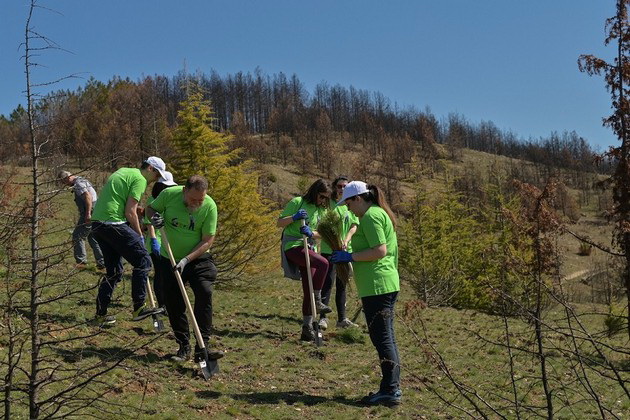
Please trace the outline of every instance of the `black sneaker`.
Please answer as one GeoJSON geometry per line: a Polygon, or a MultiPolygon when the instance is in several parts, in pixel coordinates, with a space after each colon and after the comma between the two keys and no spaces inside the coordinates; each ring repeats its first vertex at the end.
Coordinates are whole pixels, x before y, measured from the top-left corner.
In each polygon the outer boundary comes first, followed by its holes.
{"type": "MultiPolygon", "coordinates": [[[[211,350],[207,347],[206,347],[208,354],[208,359],[211,360],[216,360],[221,358],[225,355],[222,351],[218,350],[211,350]]],[[[197,363],[204,359],[204,354],[202,349],[196,345],[195,348],[194,358],[194,362],[197,363]]]]}
{"type": "Polygon", "coordinates": [[[157,315],[163,313],[163,308],[149,308],[144,304],[133,312],[133,316],[132,321],[139,321],[153,315],[157,315]]]}
{"type": "Polygon", "coordinates": [[[362,398],[360,402],[365,405],[380,405],[393,406],[401,404],[402,400],[402,392],[399,390],[392,392],[386,392],[380,391],[376,393],[371,393],[367,396],[362,398]]]}
{"type": "Polygon", "coordinates": [[[301,341],[314,341],[315,337],[315,334],[313,329],[312,326],[308,325],[302,325],[302,330],[300,338],[301,341]]]}
{"type": "Polygon", "coordinates": [[[176,354],[172,356],[171,357],[170,359],[175,362],[181,363],[189,360],[190,358],[191,353],[191,349],[189,345],[180,345],[178,350],[176,354]]]}

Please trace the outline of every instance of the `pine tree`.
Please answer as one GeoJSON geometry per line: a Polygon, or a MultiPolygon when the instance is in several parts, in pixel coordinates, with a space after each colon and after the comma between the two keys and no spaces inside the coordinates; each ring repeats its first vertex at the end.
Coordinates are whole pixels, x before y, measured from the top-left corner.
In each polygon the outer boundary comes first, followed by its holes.
{"type": "Polygon", "coordinates": [[[270,203],[262,197],[258,191],[258,174],[253,170],[251,162],[240,160],[240,149],[229,150],[231,136],[215,131],[213,127],[215,120],[210,103],[204,100],[202,92],[197,88],[192,88],[188,98],[181,103],[181,110],[178,114],[179,124],[174,131],[172,141],[176,156],[171,164],[176,179],[182,181],[195,174],[202,175],[208,179],[208,194],[217,202],[218,212],[217,235],[211,250],[215,256],[215,261],[221,280],[233,279],[243,272],[252,272],[266,268],[273,259],[269,254],[275,247],[277,234],[270,203]]]}

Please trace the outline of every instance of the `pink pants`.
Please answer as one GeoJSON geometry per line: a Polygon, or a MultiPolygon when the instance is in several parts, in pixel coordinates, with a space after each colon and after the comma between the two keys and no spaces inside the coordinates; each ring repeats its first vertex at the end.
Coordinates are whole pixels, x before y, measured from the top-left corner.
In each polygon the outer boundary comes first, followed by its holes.
{"type": "MultiPolygon", "coordinates": [[[[303,292],[302,315],[311,315],[312,313],[311,308],[306,262],[304,250],[302,247],[295,247],[285,251],[285,255],[290,262],[300,267],[303,292]]],[[[313,290],[321,290],[324,284],[329,264],[326,258],[318,254],[311,250],[309,250],[310,265],[311,269],[313,286],[313,290]]]]}

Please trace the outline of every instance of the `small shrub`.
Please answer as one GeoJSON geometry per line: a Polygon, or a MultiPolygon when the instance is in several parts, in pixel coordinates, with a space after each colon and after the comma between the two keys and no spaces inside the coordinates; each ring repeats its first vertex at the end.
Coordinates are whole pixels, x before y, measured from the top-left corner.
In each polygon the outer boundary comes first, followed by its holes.
{"type": "Polygon", "coordinates": [[[579,247],[578,254],[578,255],[583,256],[587,256],[591,255],[592,249],[592,245],[582,242],[579,247]]]}
{"type": "Polygon", "coordinates": [[[624,321],[624,317],[615,314],[612,312],[608,314],[604,320],[604,324],[606,328],[607,336],[611,337],[625,328],[624,321]]]}
{"type": "Polygon", "coordinates": [[[345,328],[340,331],[336,336],[336,338],[346,344],[350,344],[357,343],[362,344],[366,343],[366,339],[365,335],[360,328],[345,328]]]}

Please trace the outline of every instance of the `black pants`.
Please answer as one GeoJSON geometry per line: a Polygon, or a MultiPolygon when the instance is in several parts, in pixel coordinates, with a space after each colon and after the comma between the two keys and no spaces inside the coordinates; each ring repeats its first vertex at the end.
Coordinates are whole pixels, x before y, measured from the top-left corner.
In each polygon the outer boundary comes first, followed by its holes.
{"type": "Polygon", "coordinates": [[[377,351],[380,363],[382,374],[382,378],[379,391],[389,393],[397,391],[400,385],[400,359],[394,333],[394,306],[397,298],[398,292],[394,292],[381,295],[369,296],[361,298],[368,328],[371,340],[377,351]]]}
{"type": "MultiPolygon", "coordinates": [[[[203,339],[207,343],[211,333],[212,321],[212,297],[213,283],[216,279],[217,271],[210,254],[204,254],[186,265],[182,275],[182,282],[190,284],[194,294],[193,311],[203,339]]],[[[183,345],[189,345],[190,339],[190,333],[185,303],[176,279],[170,262],[167,258],[161,257],[160,263],[163,285],[163,293],[171,326],[178,344],[183,345]]]]}
{"type": "MultiPolygon", "coordinates": [[[[330,262],[331,254],[322,254],[329,262],[329,267],[321,293],[322,297],[322,302],[327,305],[329,304],[333,285],[333,281],[335,284],[335,300],[338,316],[338,321],[341,321],[346,318],[346,283],[336,276],[336,265],[330,262]]],[[[320,317],[325,318],[325,314],[320,317]]]]}
{"type": "Polygon", "coordinates": [[[132,287],[131,291],[134,309],[138,309],[144,304],[146,295],[146,283],[151,266],[151,260],[140,236],[127,223],[114,225],[110,225],[95,221],[92,225],[92,232],[98,243],[103,254],[106,271],[106,277],[101,281],[98,292],[96,314],[105,316],[116,284],[122,279],[123,271],[123,258],[129,262],[133,267],[131,278],[132,287]]]}

